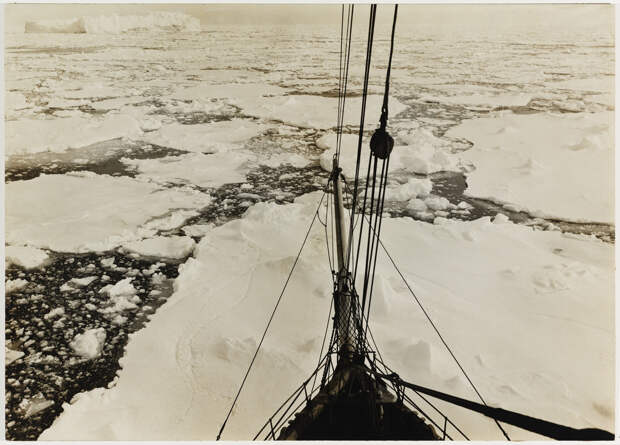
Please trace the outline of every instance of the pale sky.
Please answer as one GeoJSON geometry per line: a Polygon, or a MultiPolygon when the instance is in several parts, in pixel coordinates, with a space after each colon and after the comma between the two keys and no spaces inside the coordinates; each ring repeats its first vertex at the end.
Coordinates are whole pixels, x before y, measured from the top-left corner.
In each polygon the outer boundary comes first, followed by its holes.
{"type": "MultiPolygon", "coordinates": [[[[198,17],[203,25],[216,24],[339,24],[341,6],[337,4],[173,4],[5,4],[5,15],[6,29],[10,32],[22,32],[26,20],[68,19],[85,15],[136,14],[143,14],[153,11],[173,11],[182,12],[198,17]]],[[[454,4],[440,4],[430,5],[405,3],[399,6],[399,26],[422,24],[449,26],[453,24],[472,24],[472,26],[508,26],[518,23],[527,23],[553,26],[580,27],[584,25],[613,28],[614,6],[591,4],[527,4],[517,5],[495,4],[480,5],[454,4]]],[[[379,6],[378,21],[389,20],[392,8],[389,4],[379,6]]],[[[361,20],[367,20],[368,4],[361,4],[356,7],[360,12],[356,16],[361,20]]]]}

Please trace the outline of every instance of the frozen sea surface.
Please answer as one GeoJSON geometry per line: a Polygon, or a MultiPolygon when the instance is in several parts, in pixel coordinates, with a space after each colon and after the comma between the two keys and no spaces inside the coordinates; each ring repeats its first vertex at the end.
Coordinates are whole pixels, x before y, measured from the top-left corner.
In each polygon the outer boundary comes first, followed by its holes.
{"type": "MultiPolygon", "coordinates": [[[[339,33],[332,27],[215,27],[192,33],[68,34],[6,34],[6,238],[12,256],[6,273],[7,439],[48,439],[213,439],[262,328],[262,311],[278,288],[316,192],[324,187],[336,116],[339,33]],[[232,336],[225,328],[242,319],[247,329],[232,336]]],[[[448,332],[485,395],[503,407],[525,411],[560,422],[613,429],[613,190],[613,117],[614,38],[600,30],[508,29],[502,31],[454,29],[452,35],[404,24],[397,36],[392,75],[390,129],[397,143],[387,208],[394,246],[415,246],[429,264],[420,263],[405,251],[397,255],[419,293],[430,302],[441,326],[455,326],[448,332]],[[459,333],[481,322],[498,323],[509,328],[499,338],[491,331],[463,337],[459,333]],[[541,345],[535,354],[514,338],[541,345]],[[479,294],[491,309],[478,315],[479,294]],[[467,278],[487,273],[481,281],[467,278]],[[499,245],[502,263],[495,256],[499,245]]],[[[310,292],[312,314],[297,331],[283,318],[266,354],[277,367],[279,387],[260,386],[273,371],[263,358],[252,390],[232,419],[231,438],[246,439],[313,366],[329,301],[329,272],[318,232],[294,293],[310,292]]],[[[375,328],[379,344],[403,375],[471,397],[422,320],[400,337],[394,326],[409,326],[406,293],[386,269],[378,290],[375,328]]],[[[353,42],[344,141],[355,140],[363,72],[364,41],[353,42]]],[[[389,42],[380,38],[374,44],[366,133],[376,127],[389,42]]],[[[481,438],[499,438],[493,429],[464,417],[459,419],[481,438]]]]}

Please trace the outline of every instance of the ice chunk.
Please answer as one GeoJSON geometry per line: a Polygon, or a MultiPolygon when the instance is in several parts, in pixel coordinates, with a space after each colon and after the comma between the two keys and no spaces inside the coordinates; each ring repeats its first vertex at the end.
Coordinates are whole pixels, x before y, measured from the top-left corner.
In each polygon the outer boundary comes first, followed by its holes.
{"type": "Polygon", "coordinates": [[[107,285],[100,289],[99,293],[105,294],[109,296],[111,305],[103,310],[104,313],[113,313],[136,309],[137,307],[136,303],[140,301],[139,297],[136,295],[137,291],[132,283],[133,278],[129,277],[120,281],[113,285],[107,285]]]}
{"type": "Polygon", "coordinates": [[[95,276],[90,276],[88,277],[78,278],[74,278],[70,280],[71,284],[75,287],[84,287],[88,285],[97,279],[97,277],[95,276]]]}
{"type": "Polygon", "coordinates": [[[432,196],[425,199],[424,201],[427,207],[434,211],[447,209],[450,207],[450,203],[447,199],[443,197],[432,196]]]}
{"type": "Polygon", "coordinates": [[[77,334],[70,343],[70,347],[73,349],[74,353],[86,359],[93,359],[97,357],[101,354],[106,337],[106,332],[104,328],[97,328],[95,329],[90,329],[81,334],[77,334]]]}
{"type": "Polygon", "coordinates": [[[10,349],[7,347],[5,347],[5,366],[7,366],[11,363],[20,358],[24,356],[24,352],[10,349]]]}
{"type": "Polygon", "coordinates": [[[39,395],[31,399],[24,399],[24,404],[19,403],[21,408],[25,409],[24,417],[27,418],[37,414],[55,404],[53,401],[44,399],[42,395],[39,395]]]}
{"type": "Polygon", "coordinates": [[[44,251],[33,247],[25,246],[5,246],[5,255],[6,267],[9,267],[13,264],[28,269],[37,268],[43,266],[49,258],[48,254],[44,251]]]}
{"type": "Polygon", "coordinates": [[[510,222],[510,219],[505,215],[501,213],[497,213],[493,219],[493,223],[498,224],[505,224],[510,222]]]}
{"type": "Polygon", "coordinates": [[[14,292],[23,288],[29,283],[28,281],[20,278],[16,278],[18,279],[11,280],[7,280],[5,283],[5,293],[8,294],[14,292]]]}
{"type": "Polygon", "coordinates": [[[183,231],[187,236],[196,237],[202,237],[207,233],[214,228],[214,224],[199,224],[193,225],[183,227],[183,231]]]}
{"type": "MultiPolygon", "coordinates": [[[[448,143],[436,137],[426,130],[418,130],[411,134],[407,133],[401,138],[409,145],[399,145],[395,146],[390,157],[390,172],[405,171],[414,173],[427,174],[439,171],[458,171],[458,158],[450,153],[448,143]]],[[[340,159],[340,166],[346,178],[354,178],[357,158],[358,135],[346,134],[342,136],[340,159]]],[[[316,140],[317,146],[326,150],[320,155],[320,163],[322,168],[327,171],[332,171],[332,159],[335,152],[336,142],[336,134],[328,133],[316,140]]],[[[361,172],[365,175],[370,155],[368,147],[368,141],[364,138],[362,149],[360,168],[361,172]]]]}
{"type": "Polygon", "coordinates": [[[63,307],[60,307],[53,309],[46,314],[45,314],[43,318],[47,320],[49,320],[56,317],[60,317],[64,315],[65,311],[63,307]]]}
{"type": "Polygon", "coordinates": [[[163,236],[160,236],[132,242],[124,244],[124,248],[132,252],[138,253],[139,255],[148,256],[181,259],[185,258],[192,253],[195,246],[195,242],[192,238],[185,236],[171,236],[167,237],[163,236]]]}
{"type": "Polygon", "coordinates": [[[423,212],[427,211],[427,206],[424,200],[415,198],[409,201],[407,206],[407,210],[411,212],[423,212]]]}
{"type": "Polygon", "coordinates": [[[99,293],[107,294],[108,296],[112,298],[120,296],[132,296],[136,294],[136,290],[132,283],[133,278],[129,277],[120,281],[113,285],[107,285],[100,289],[99,293]]]}
{"type": "Polygon", "coordinates": [[[432,182],[427,178],[422,179],[416,178],[410,178],[408,182],[404,184],[396,186],[388,186],[386,189],[385,199],[389,201],[408,201],[414,198],[427,196],[432,191],[432,182]]]}

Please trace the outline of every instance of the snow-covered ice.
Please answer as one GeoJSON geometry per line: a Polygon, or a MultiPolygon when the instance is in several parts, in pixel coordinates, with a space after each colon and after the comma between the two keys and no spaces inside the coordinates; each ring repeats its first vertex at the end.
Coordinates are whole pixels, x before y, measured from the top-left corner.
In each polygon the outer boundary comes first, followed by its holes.
{"type": "Polygon", "coordinates": [[[134,15],[116,15],[85,16],[64,20],[41,20],[25,22],[25,33],[88,33],[97,34],[106,33],[115,34],[134,31],[146,31],[160,32],[164,31],[185,32],[200,32],[201,28],[199,19],[188,14],[165,12],[155,12],[150,14],[134,15]]]}
{"type": "MultiPolygon", "coordinates": [[[[404,172],[426,174],[441,171],[458,171],[458,158],[449,152],[446,142],[437,138],[426,130],[420,129],[410,133],[404,133],[400,138],[402,145],[399,145],[397,140],[390,156],[389,172],[404,172]]],[[[358,136],[350,134],[343,134],[341,142],[340,165],[346,178],[354,178],[357,158],[358,136]]],[[[336,151],[337,138],[335,133],[327,133],[319,138],[316,142],[317,146],[325,149],[320,158],[321,167],[327,171],[332,171],[332,158],[336,151]]],[[[361,153],[360,176],[365,176],[370,155],[368,141],[364,139],[361,153]]]]}
{"type": "Polygon", "coordinates": [[[120,281],[113,285],[112,284],[104,286],[99,292],[100,293],[108,296],[111,304],[105,309],[105,313],[115,314],[127,310],[132,310],[137,308],[136,304],[139,300],[137,294],[137,290],[132,283],[133,279],[129,277],[120,281]]]}
{"type": "Polygon", "coordinates": [[[137,179],[144,179],[162,184],[169,183],[189,183],[204,187],[218,187],[228,183],[243,182],[250,167],[250,162],[254,157],[246,152],[236,151],[231,153],[218,153],[207,155],[200,153],[193,153],[185,155],[154,159],[136,160],[124,159],[124,163],[135,168],[140,173],[137,179]]]}
{"type": "Polygon", "coordinates": [[[468,187],[465,193],[470,196],[486,199],[524,209],[535,216],[548,217],[576,221],[612,223],[614,219],[613,192],[614,165],[613,124],[613,113],[575,114],[538,114],[518,115],[510,113],[503,113],[496,116],[465,121],[448,132],[449,136],[466,138],[474,143],[473,147],[461,155],[462,159],[473,164],[476,169],[467,175],[468,187]]]}
{"type": "MultiPolygon", "coordinates": [[[[338,104],[338,99],[311,95],[291,95],[283,96],[265,97],[261,100],[242,98],[234,101],[248,115],[280,122],[300,127],[308,128],[327,129],[335,127],[338,104]]],[[[360,120],[359,112],[361,103],[361,97],[352,97],[347,99],[343,121],[344,125],[359,126],[360,120]]],[[[367,107],[366,122],[378,126],[380,114],[380,108],[383,98],[378,95],[369,95],[367,99],[367,107]]],[[[405,106],[396,99],[391,99],[390,104],[390,110],[392,117],[404,110],[405,106]]]]}
{"type": "MultiPolygon", "coordinates": [[[[442,219],[431,225],[405,218],[384,220],[384,242],[460,359],[475,376],[476,384],[491,404],[578,427],[594,425],[613,428],[613,408],[613,342],[613,246],[587,236],[566,236],[558,232],[539,231],[510,223],[494,224],[488,217],[467,223],[442,219]]],[[[73,404],[64,404],[64,412],[40,439],[161,439],[214,439],[254,350],[259,337],[321,195],[316,193],[304,196],[291,205],[256,204],[239,220],[234,220],[207,233],[175,282],[175,294],[153,317],[148,326],[130,339],[116,386],[107,390],[97,389],[81,395],[73,404]],[[143,404],[145,391],[151,403],[143,404]]],[[[261,424],[314,367],[320,347],[322,331],[331,296],[330,274],[324,259],[323,227],[316,225],[311,235],[244,391],[229,422],[225,439],[251,438],[261,424]]],[[[372,328],[384,358],[402,377],[468,398],[474,397],[384,255],[379,255],[378,273],[381,277],[373,305],[372,328]]],[[[455,410],[447,411],[475,437],[497,437],[493,424],[455,410]]],[[[517,438],[528,438],[528,433],[510,431],[517,438]]]]}
{"type": "Polygon", "coordinates": [[[13,264],[28,269],[38,268],[45,264],[49,260],[49,255],[43,250],[32,247],[24,246],[5,246],[5,260],[7,268],[13,264]]]}
{"type": "Polygon", "coordinates": [[[5,347],[5,366],[24,356],[24,352],[20,351],[13,350],[9,348],[5,347]]]}
{"type": "Polygon", "coordinates": [[[99,118],[83,116],[50,119],[23,119],[5,122],[6,135],[5,144],[5,155],[31,153],[35,153],[45,151],[60,152],[70,148],[79,148],[95,143],[121,137],[134,138],[138,137],[143,133],[139,122],[132,116],[121,114],[112,114],[99,118]]]}
{"type": "Polygon", "coordinates": [[[9,294],[16,291],[21,289],[28,285],[29,281],[19,278],[18,279],[12,280],[7,280],[5,283],[5,294],[9,294]]]}
{"type": "Polygon", "coordinates": [[[209,195],[188,189],[163,189],[154,184],[123,177],[114,177],[89,173],[78,173],[70,175],[43,175],[28,181],[14,181],[6,185],[6,241],[13,244],[27,243],[33,247],[72,252],[101,251],[116,247],[126,242],[154,235],[155,230],[142,228],[150,219],[163,216],[173,209],[200,209],[210,203],[209,195]],[[84,214],[84,208],[90,209],[84,214]]]}
{"type": "Polygon", "coordinates": [[[238,148],[240,143],[258,135],[270,127],[250,120],[236,119],[231,120],[202,124],[184,125],[176,123],[165,125],[156,131],[150,132],[140,138],[144,141],[181,150],[204,153],[213,153],[238,148]]]}
{"type": "Polygon", "coordinates": [[[159,237],[148,238],[143,240],[130,242],[123,245],[123,248],[141,255],[177,259],[182,259],[191,254],[195,246],[194,240],[189,237],[175,236],[157,236],[159,237]]]}
{"type": "Polygon", "coordinates": [[[101,353],[106,337],[105,329],[101,328],[87,330],[83,333],[76,335],[70,344],[75,353],[81,357],[89,360],[98,357],[101,353]]]}
{"type": "MultiPolygon", "coordinates": [[[[275,205],[321,187],[331,169],[338,101],[338,36],[332,26],[207,26],[201,33],[199,19],[183,14],[124,15],[89,16],[54,22],[29,19],[28,33],[6,33],[5,114],[7,279],[7,338],[7,437],[36,440],[52,403],[68,402],[77,389],[53,397],[39,392],[49,374],[33,374],[34,364],[61,365],[57,350],[71,357],[70,342],[80,333],[86,357],[101,352],[87,376],[105,380],[101,387],[76,396],[41,439],[214,439],[241,379],[318,201],[316,193],[301,197],[295,204],[275,205]],[[115,331],[132,332],[117,379],[109,381],[127,340],[115,331]],[[65,333],[65,343],[40,336],[52,330],[65,333]],[[174,282],[173,296],[168,291],[180,260],[189,255],[174,282]],[[28,333],[30,323],[42,323],[50,330],[28,333]],[[68,261],[91,256],[78,268],[70,269],[68,261]],[[18,316],[37,308],[36,318],[18,316]],[[68,317],[78,306],[85,316],[68,317]],[[27,378],[18,372],[24,360],[27,378]]],[[[613,244],[570,232],[595,231],[588,225],[528,218],[513,212],[523,208],[534,216],[613,223],[613,28],[585,26],[588,19],[557,28],[512,22],[500,27],[462,23],[410,26],[400,15],[393,64],[388,129],[395,140],[386,207],[402,217],[384,220],[383,240],[489,403],[573,426],[614,428],[613,244]]],[[[316,365],[331,296],[331,276],[326,260],[323,228],[317,223],[224,438],[246,440],[316,365]]],[[[380,253],[371,324],[385,360],[406,379],[475,400],[474,396],[412,302],[406,288],[380,253]]],[[[354,38],[341,159],[347,179],[354,175],[365,42],[354,38]]],[[[366,137],[378,126],[389,41],[377,28],[365,125],[366,137]]],[[[475,438],[501,438],[490,422],[452,410],[448,413],[475,438]]],[[[521,440],[533,436],[510,428],[511,436],[521,440]]],[[[79,353],[66,363],[89,365],[79,353]]],[[[369,150],[365,137],[362,165],[366,167],[369,150]]]]}

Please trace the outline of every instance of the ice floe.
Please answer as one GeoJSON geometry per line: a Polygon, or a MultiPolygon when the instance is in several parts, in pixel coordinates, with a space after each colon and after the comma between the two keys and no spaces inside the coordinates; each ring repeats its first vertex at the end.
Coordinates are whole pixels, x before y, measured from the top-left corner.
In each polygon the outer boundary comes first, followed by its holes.
{"type": "Polygon", "coordinates": [[[159,236],[138,241],[134,241],[124,244],[123,248],[140,255],[176,259],[182,259],[191,254],[195,246],[194,240],[190,237],[174,236],[165,237],[159,236]]]}
{"type": "MultiPolygon", "coordinates": [[[[465,223],[436,217],[434,225],[403,218],[384,220],[381,238],[451,346],[489,403],[580,428],[595,425],[612,429],[614,419],[593,405],[609,406],[614,385],[613,246],[587,236],[568,237],[558,232],[541,231],[510,223],[494,224],[489,217],[465,223]],[[594,369],[598,378],[590,378],[594,369]]],[[[198,245],[193,258],[183,265],[171,299],[154,315],[148,326],[131,337],[116,384],[111,389],[97,389],[80,395],[42,435],[41,440],[82,439],[118,440],[145,439],[214,439],[247,366],[321,195],[313,192],[288,205],[258,203],[240,218],[209,231],[198,245]],[[144,405],[144,393],[149,392],[151,403],[144,405]]],[[[244,390],[228,424],[225,439],[251,438],[260,426],[316,365],[331,295],[331,276],[325,260],[324,229],[317,223],[312,232],[244,390]]],[[[377,301],[370,322],[384,359],[405,378],[468,398],[475,398],[386,257],[379,252],[377,301]]],[[[447,408],[447,414],[476,438],[498,438],[494,424],[456,408],[447,408]]],[[[512,435],[521,439],[534,437],[521,431],[512,435]]]]}
{"type": "Polygon", "coordinates": [[[44,119],[23,119],[5,122],[6,135],[5,144],[5,155],[34,153],[46,151],[61,152],[69,148],[78,148],[99,142],[121,137],[136,138],[142,134],[140,123],[132,116],[120,114],[109,114],[101,118],[83,117],[52,118],[44,119]]]}
{"type": "Polygon", "coordinates": [[[229,121],[224,121],[202,124],[185,125],[176,123],[165,125],[155,131],[145,134],[141,139],[147,142],[190,152],[213,153],[239,148],[242,143],[260,134],[270,127],[250,120],[234,119],[229,121]]]}
{"type": "MultiPolygon", "coordinates": [[[[265,97],[260,100],[243,98],[233,101],[242,109],[245,114],[261,118],[285,123],[291,125],[306,128],[327,129],[335,127],[338,107],[338,99],[336,98],[308,95],[289,95],[285,96],[265,97]]],[[[350,126],[359,126],[361,98],[356,96],[347,98],[343,124],[350,126]]],[[[365,120],[368,126],[378,126],[382,101],[382,96],[376,95],[369,95],[367,99],[367,112],[365,120]]],[[[407,107],[393,97],[390,101],[390,116],[394,117],[407,107]]]]}
{"type": "Polygon", "coordinates": [[[193,210],[202,208],[210,203],[210,196],[190,189],[162,189],[158,185],[124,177],[113,177],[85,172],[68,175],[43,175],[28,181],[14,181],[6,185],[7,200],[6,241],[12,244],[28,244],[35,247],[68,252],[104,251],[118,246],[125,242],[155,235],[158,229],[142,227],[154,218],[165,217],[173,209],[193,210]]]}
{"type": "Polygon", "coordinates": [[[5,257],[6,267],[10,267],[12,264],[28,269],[38,268],[42,266],[49,260],[49,255],[43,250],[27,246],[5,246],[5,257]]]}
{"type": "MultiPolygon", "coordinates": [[[[427,174],[439,171],[453,171],[458,170],[458,158],[450,153],[448,143],[436,137],[427,130],[419,129],[411,133],[407,132],[399,133],[399,137],[404,143],[394,145],[390,158],[389,171],[394,172],[398,171],[414,173],[427,174]]],[[[354,178],[357,158],[358,136],[345,133],[342,137],[340,159],[340,164],[346,178],[354,178]]],[[[317,146],[326,150],[320,156],[321,167],[327,171],[332,171],[332,159],[336,149],[336,134],[328,133],[316,140],[317,146]]],[[[362,144],[361,154],[360,175],[365,177],[370,154],[369,141],[365,138],[362,144]]]]}
{"type": "Polygon", "coordinates": [[[613,114],[604,112],[583,114],[552,114],[520,115],[504,113],[492,117],[469,120],[450,130],[446,135],[465,138],[474,143],[473,147],[460,155],[463,160],[474,165],[475,169],[467,174],[468,189],[464,192],[469,196],[488,199],[501,204],[509,204],[513,210],[523,209],[536,216],[578,221],[610,223],[614,222],[613,203],[613,114]]]}

